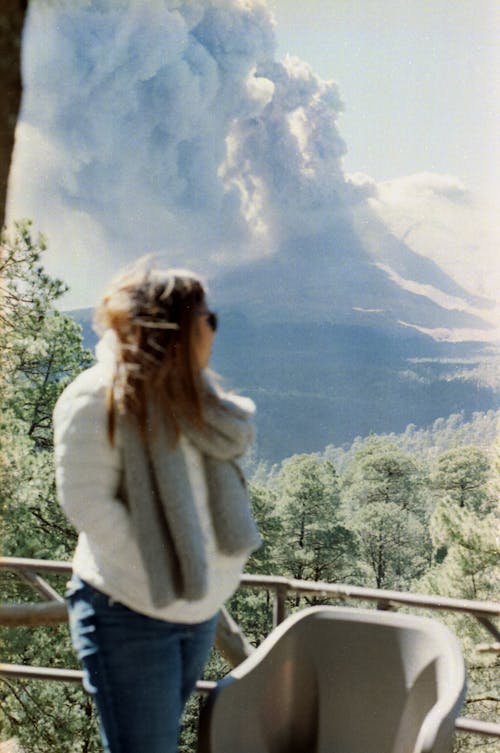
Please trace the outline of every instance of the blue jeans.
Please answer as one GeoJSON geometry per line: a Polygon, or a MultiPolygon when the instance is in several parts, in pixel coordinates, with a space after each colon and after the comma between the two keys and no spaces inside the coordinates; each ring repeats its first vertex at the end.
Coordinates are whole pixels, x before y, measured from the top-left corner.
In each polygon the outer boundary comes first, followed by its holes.
{"type": "Polygon", "coordinates": [[[102,741],[106,753],[173,753],[177,752],[180,720],[186,702],[202,672],[212,645],[218,616],[200,624],[180,624],[154,619],[138,613],[115,601],[74,575],[66,597],[69,611],[72,641],[84,669],[84,687],[93,696],[98,711],[102,741]]]}

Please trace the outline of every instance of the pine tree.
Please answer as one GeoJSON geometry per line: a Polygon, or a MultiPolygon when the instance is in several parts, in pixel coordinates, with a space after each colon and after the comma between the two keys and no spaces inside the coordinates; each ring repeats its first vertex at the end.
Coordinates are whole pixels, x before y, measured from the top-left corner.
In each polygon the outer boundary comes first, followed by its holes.
{"type": "Polygon", "coordinates": [[[497,453],[490,458],[485,452],[473,447],[462,447],[448,451],[438,458],[432,478],[433,492],[436,498],[436,503],[430,522],[430,529],[434,550],[435,567],[425,577],[434,592],[437,587],[443,595],[447,595],[475,599],[495,598],[495,590],[500,582],[500,571],[498,567],[498,556],[500,552],[498,491],[499,487],[499,473],[497,453]]]}
{"type": "MultiPolygon", "coordinates": [[[[57,559],[69,559],[77,536],[60,511],[55,498],[51,417],[55,402],[63,387],[91,362],[91,355],[82,346],[81,330],[71,318],[57,311],[55,305],[66,289],[63,283],[50,277],[44,272],[41,261],[45,246],[43,239],[32,239],[30,223],[18,223],[12,237],[3,234],[0,269],[2,292],[0,343],[2,363],[0,431],[2,440],[0,463],[1,550],[4,555],[57,559]]],[[[0,682],[0,739],[17,736],[25,753],[96,753],[100,749],[90,700],[79,686],[5,679],[0,682]]],[[[56,628],[25,628],[3,629],[0,636],[2,660],[9,663],[76,668],[77,664],[70,644],[67,625],[56,628]]],[[[29,602],[35,599],[34,592],[11,574],[1,573],[2,598],[6,601],[29,602]]],[[[51,584],[64,591],[64,581],[55,578],[51,584]]]]}
{"type": "Polygon", "coordinates": [[[332,463],[324,461],[313,455],[296,455],[284,462],[276,481],[276,490],[279,498],[278,512],[282,522],[282,530],[276,542],[276,559],[281,573],[299,579],[335,582],[352,579],[355,559],[355,538],[340,518],[340,496],[338,475],[332,463]]]}
{"type": "Polygon", "coordinates": [[[69,317],[56,310],[55,304],[67,289],[62,282],[47,275],[40,262],[45,248],[44,238],[32,239],[30,222],[18,223],[13,239],[4,235],[2,242],[2,260],[0,269],[3,302],[1,314],[0,347],[3,377],[0,387],[2,405],[1,428],[2,445],[1,482],[2,525],[1,546],[3,553],[19,556],[67,558],[74,544],[75,535],[55,501],[52,449],[52,412],[58,396],[62,390],[80,371],[91,363],[92,355],[83,348],[81,328],[69,317]]]}
{"type": "Polygon", "coordinates": [[[408,589],[415,578],[419,577],[430,564],[431,550],[427,529],[428,509],[425,474],[413,458],[388,440],[372,437],[358,452],[346,469],[341,479],[343,516],[346,524],[357,536],[361,563],[367,582],[374,582],[377,588],[408,589]]]}
{"type": "MultiPolygon", "coordinates": [[[[277,510],[277,499],[275,491],[268,486],[251,484],[250,490],[253,512],[263,543],[251,556],[246,564],[245,571],[252,574],[281,575],[277,558],[277,543],[280,539],[282,528],[282,523],[277,510]]],[[[272,629],[273,623],[273,598],[269,591],[240,588],[233,596],[229,603],[229,611],[251,644],[257,646],[272,629]]]]}
{"type": "MultiPolygon", "coordinates": [[[[431,478],[436,504],[430,523],[430,528],[434,550],[434,565],[421,579],[418,586],[422,591],[451,597],[486,600],[493,600],[498,597],[500,582],[499,556],[500,552],[499,526],[500,456],[498,449],[491,456],[476,447],[457,447],[444,453],[438,458],[431,478]]],[[[495,682],[498,671],[498,661],[494,655],[477,652],[477,645],[492,639],[472,616],[447,614],[442,617],[461,640],[468,669],[468,694],[466,715],[489,721],[495,720],[500,709],[500,700],[495,682]]],[[[461,751],[480,749],[486,753],[495,751],[495,744],[473,736],[460,739],[461,751]]]]}

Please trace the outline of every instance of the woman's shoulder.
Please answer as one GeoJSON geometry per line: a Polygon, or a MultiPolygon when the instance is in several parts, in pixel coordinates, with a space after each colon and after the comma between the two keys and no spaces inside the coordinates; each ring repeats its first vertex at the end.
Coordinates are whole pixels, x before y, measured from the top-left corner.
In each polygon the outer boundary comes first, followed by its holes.
{"type": "Polygon", "coordinates": [[[107,391],[110,385],[110,374],[108,369],[104,368],[98,363],[79,374],[63,391],[59,397],[54,410],[54,423],[60,421],[62,417],[74,416],[78,414],[99,413],[106,414],[106,401],[107,391]]]}

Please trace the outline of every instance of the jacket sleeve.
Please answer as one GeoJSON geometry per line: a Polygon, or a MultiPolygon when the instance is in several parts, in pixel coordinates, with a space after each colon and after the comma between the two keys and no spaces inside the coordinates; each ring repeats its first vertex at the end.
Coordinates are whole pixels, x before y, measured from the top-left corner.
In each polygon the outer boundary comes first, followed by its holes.
{"type": "Polygon", "coordinates": [[[128,510],[117,496],[121,474],[121,453],[119,448],[111,445],[107,435],[105,393],[102,389],[97,393],[80,392],[71,385],[58,401],[54,413],[54,432],[56,483],[59,502],[67,517],[79,532],[85,532],[90,543],[106,551],[107,558],[128,546],[133,536],[128,510]]]}

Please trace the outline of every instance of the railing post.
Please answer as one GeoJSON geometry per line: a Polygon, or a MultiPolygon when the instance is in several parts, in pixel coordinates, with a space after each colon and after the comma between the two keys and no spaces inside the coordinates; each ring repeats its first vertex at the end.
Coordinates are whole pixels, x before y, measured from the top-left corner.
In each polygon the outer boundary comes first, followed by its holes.
{"type": "Polygon", "coordinates": [[[286,599],[288,592],[288,585],[280,583],[275,586],[274,591],[273,618],[273,628],[283,622],[286,617],[286,599]]]}
{"type": "Polygon", "coordinates": [[[496,627],[491,620],[486,617],[482,615],[474,614],[474,616],[487,631],[494,637],[496,642],[500,642],[500,631],[496,627]]]}
{"type": "Polygon", "coordinates": [[[390,601],[386,600],[378,600],[376,604],[376,609],[379,611],[395,611],[395,607],[394,606],[390,601]]]}
{"type": "Polygon", "coordinates": [[[235,667],[242,663],[252,652],[253,648],[227,610],[223,607],[220,612],[217,627],[215,642],[216,647],[221,654],[232,667],[235,667]]]}
{"type": "Polygon", "coordinates": [[[64,598],[42,578],[34,572],[24,568],[17,571],[20,578],[24,580],[27,584],[31,586],[48,601],[54,601],[60,603],[64,603],[64,598]]]}

